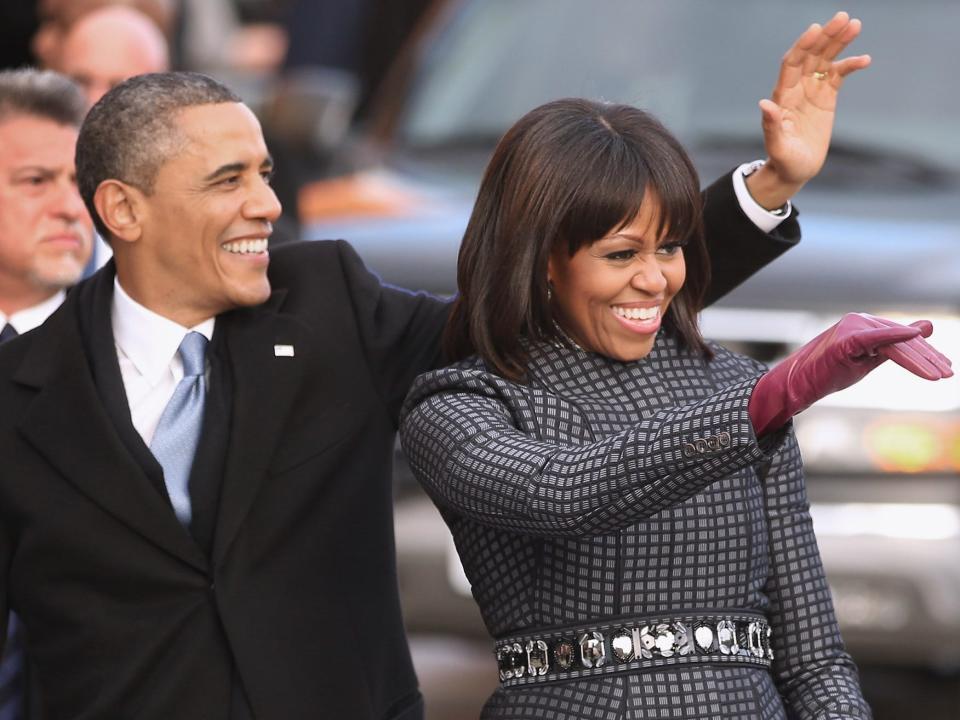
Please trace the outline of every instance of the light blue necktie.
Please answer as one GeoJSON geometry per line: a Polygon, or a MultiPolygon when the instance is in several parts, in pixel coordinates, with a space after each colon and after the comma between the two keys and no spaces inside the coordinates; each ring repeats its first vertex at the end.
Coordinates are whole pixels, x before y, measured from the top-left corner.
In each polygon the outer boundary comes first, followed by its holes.
{"type": "Polygon", "coordinates": [[[191,332],[183,338],[178,351],[183,362],[184,374],[162,414],[151,443],[151,450],[163,469],[165,482],[172,505],[177,517],[184,526],[189,525],[191,518],[191,506],[188,485],[191,470],[201,431],[205,398],[205,353],[207,340],[201,333],[191,332]]]}

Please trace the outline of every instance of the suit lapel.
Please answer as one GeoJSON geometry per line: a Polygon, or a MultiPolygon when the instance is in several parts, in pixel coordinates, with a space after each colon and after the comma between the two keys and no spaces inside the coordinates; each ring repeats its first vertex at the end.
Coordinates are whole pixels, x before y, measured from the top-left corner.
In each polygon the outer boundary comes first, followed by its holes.
{"type": "Polygon", "coordinates": [[[295,352],[302,337],[301,326],[295,317],[277,311],[287,291],[281,289],[276,290],[264,306],[234,311],[218,318],[217,332],[224,332],[228,357],[232,367],[233,393],[231,432],[214,538],[213,558],[216,564],[225,555],[267,475],[269,463],[285,425],[284,420],[302,387],[303,357],[295,352]]]}
{"type": "MultiPolygon", "coordinates": [[[[165,498],[160,495],[127,450],[105,409],[94,382],[78,326],[78,295],[89,288],[78,288],[38,333],[14,380],[39,390],[21,420],[19,430],[31,445],[76,488],[108,513],[169,553],[202,570],[206,570],[207,562],[199,548],[176,518],[165,498]]],[[[101,274],[91,282],[112,282],[112,277],[101,274]]]]}

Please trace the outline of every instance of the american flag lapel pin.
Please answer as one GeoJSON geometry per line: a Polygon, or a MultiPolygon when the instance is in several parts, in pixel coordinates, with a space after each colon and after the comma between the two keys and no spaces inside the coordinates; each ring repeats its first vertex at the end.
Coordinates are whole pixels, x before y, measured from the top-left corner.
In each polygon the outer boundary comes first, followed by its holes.
{"type": "Polygon", "coordinates": [[[274,353],[275,357],[294,357],[295,355],[294,346],[287,344],[275,344],[274,347],[274,353]]]}

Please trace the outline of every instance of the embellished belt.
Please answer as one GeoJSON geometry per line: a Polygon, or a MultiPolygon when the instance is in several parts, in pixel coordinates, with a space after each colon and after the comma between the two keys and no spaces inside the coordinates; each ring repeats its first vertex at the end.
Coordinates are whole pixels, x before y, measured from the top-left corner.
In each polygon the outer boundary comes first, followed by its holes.
{"type": "Polygon", "coordinates": [[[729,612],[617,619],[582,625],[543,629],[497,641],[495,650],[502,686],[512,686],[692,663],[743,663],[769,668],[773,657],[770,625],[763,615],[747,612],[729,612]]]}

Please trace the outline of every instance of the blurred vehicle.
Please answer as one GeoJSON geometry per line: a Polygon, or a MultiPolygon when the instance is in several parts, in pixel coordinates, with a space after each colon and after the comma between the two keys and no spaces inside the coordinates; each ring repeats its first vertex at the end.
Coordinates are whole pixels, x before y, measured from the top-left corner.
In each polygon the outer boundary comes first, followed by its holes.
{"type": "MultiPolygon", "coordinates": [[[[681,138],[708,182],[741,163],[764,156],[756,101],[770,91],[781,54],[810,21],[828,19],[836,9],[835,2],[597,0],[470,0],[446,3],[400,72],[384,90],[375,126],[353,146],[362,166],[350,176],[306,187],[299,198],[306,238],[345,237],[389,283],[453,294],[457,251],[484,164],[504,129],[534,106],[559,96],[583,96],[632,103],[653,111],[681,138]]],[[[843,7],[865,21],[855,52],[871,52],[875,64],[844,87],[831,153],[824,171],[795,200],[802,212],[803,242],[702,316],[704,335],[772,363],[849,311],[866,311],[897,319],[932,318],[935,345],[960,360],[960,143],[955,135],[960,99],[944,60],[960,22],[960,5],[953,0],[920,0],[906,12],[897,1],[848,1],[843,7]]],[[[815,524],[846,642],[858,660],[952,671],[960,668],[960,378],[929,384],[886,366],[850,390],[831,396],[795,421],[805,459],[815,524]]],[[[483,631],[440,518],[402,476],[397,521],[402,591],[410,629],[482,635],[483,631]]]]}

